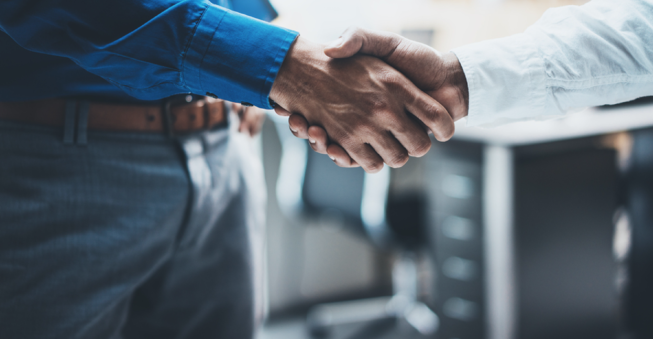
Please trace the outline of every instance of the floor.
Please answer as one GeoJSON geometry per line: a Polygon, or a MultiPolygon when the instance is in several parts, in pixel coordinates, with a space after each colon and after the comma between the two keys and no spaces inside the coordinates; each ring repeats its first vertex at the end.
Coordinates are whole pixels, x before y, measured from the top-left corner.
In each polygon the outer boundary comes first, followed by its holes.
{"type": "Polygon", "coordinates": [[[423,339],[427,338],[416,331],[405,322],[384,320],[386,321],[363,324],[353,324],[337,326],[328,333],[321,336],[312,337],[309,333],[302,317],[296,317],[271,321],[267,323],[259,339],[311,339],[315,338],[326,339],[409,339],[423,339]]]}

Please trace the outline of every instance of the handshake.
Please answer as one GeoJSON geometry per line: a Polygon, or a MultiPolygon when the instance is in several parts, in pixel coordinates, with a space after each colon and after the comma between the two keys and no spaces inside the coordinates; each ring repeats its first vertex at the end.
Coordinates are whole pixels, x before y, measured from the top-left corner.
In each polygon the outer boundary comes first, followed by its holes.
{"type": "Polygon", "coordinates": [[[378,172],[386,162],[390,167],[402,167],[411,156],[420,157],[427,153],[431,145],[429,130],[441,142],[451,138],[454,132],[454,121],[466,116],[468,109],[468,91],[466,77],[456,56],[452,53],[442,54],[429,47],[394,34],[350,28],[337,40],[327,47],[307,41],[300,36],[291,48],[279,71],[270,93],[277,114],[289,117],[290,128],[295,136],[306,139],[315,151],[326,154],[340,167],[361,167],[368,172],[378,172]]]}

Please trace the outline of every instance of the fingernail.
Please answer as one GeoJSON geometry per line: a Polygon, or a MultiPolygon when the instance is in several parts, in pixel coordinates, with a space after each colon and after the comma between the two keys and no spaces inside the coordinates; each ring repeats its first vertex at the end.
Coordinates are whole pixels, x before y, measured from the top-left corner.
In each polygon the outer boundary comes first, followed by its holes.
{"type": "Polygon", "coordinates": [[[298,131],[292,128],[289,129],[294,133],[297,133],[298,131]]]}
{"type": "Polygon", "coordinates": [[[327,47],[328,48],[337,48],[343,45],[343,41],[342,37],[339,37],[338,39],[330,43],[327,47]]]}
{"type": "Polygon", "coordinates": [[[317,142],[314,140],[309,138],[309,142],[312,144],[315,144],[317,142]]]}
{"type": "Polygon", "coordinates": [[[335,162],[336,161],[335,157],[334,157],[330,155],[329,154],[329,158],[333,161],[335,162]]]}

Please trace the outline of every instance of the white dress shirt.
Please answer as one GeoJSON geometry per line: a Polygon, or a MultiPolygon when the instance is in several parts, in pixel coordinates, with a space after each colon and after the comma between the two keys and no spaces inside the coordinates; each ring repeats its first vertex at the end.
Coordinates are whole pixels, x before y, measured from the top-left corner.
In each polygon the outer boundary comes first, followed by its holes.
{"type": "Polygon", "coordinates": [[[582,6],[567,6],[548,10],[539,21],[523,33],[508,37],[469,45],[453,50],[459,59],[466,75],[469,88],[469,104],[468,125],[493,125],[522,120],[542,119],[563,115],[568,112],[586,107],[630,101],[639,97],[653,95],[653,0],[594,0],[582,6]]]}

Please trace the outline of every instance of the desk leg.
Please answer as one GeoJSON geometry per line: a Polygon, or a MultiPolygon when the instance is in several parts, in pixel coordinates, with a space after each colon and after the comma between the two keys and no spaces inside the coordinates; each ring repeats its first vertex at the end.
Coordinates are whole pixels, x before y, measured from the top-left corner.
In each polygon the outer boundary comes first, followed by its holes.
{"type": "Polygon", "coordinates": [[[513,152],[511,148],[501,146],[487,145],[484,150],[484,185],[483,210],[485,242],[484,246],[485,250],[486,304],[486,315],[488,339],[516,339],[516,289],[513,234],[513,152]]]}

